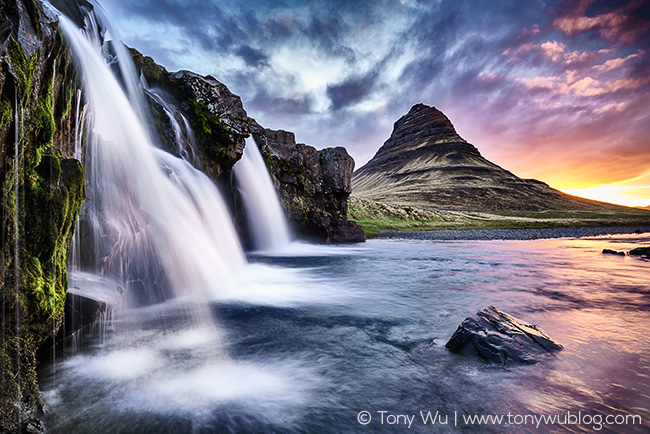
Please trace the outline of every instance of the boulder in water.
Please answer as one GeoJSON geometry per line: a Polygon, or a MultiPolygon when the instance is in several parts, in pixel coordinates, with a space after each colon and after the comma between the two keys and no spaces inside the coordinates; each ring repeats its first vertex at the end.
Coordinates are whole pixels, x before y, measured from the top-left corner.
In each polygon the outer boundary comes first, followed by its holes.
{"type": "Polygon", "coordinates": [[[610,249],[605,249],[601,252],[604,254],[609,254],[616,255],[625,256],[625,252],[612,250],[610,249]]]}
{"type": "Polygon", "coordinates": [[[553,340],[538,326],[529,324],[497,309],[492,305],[476,314],[475,316],[466,318],[461,324],[445,346],[450,351],[463,354],[475,354],[492,363],[499,363],[505,366],[512,364],[524,364],[535,363],[554,352],[562,350],[563,346],[553,340]]]}
{"type": "Polygon", "coordinates": [[[650,247],[639,247],[630,251],[629,254],[635,256],[650,256],[650,247]]]}

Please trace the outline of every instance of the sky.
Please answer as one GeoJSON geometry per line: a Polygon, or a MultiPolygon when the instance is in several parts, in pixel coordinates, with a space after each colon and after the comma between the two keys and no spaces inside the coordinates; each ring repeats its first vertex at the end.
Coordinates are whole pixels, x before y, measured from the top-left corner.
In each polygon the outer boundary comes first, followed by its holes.
{"type": "Polygon", "coordinates": [[[126,44],[137,49],[172,71],[187,69],[217,78],[242,98],[247,113],[267,128],[294,131],[298,141],[318,147],[344,146],[355,159],[357,169],[367,162],[390,135],[394,123],[416,103],[425,103],[444,111],[462,137],[477,147],[485,157],[522,177],[541,179],[557,189],[585,197],[633,206],[650,206],[650,0],[616,1],[586,0],[428,0],[246,0],[101,0],[126,44]]]}

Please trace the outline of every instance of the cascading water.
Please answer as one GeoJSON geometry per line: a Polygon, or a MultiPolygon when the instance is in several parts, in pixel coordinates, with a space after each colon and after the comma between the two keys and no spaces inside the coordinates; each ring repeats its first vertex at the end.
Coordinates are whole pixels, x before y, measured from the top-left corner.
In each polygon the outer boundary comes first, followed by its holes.
{"type": "Polygon", "coordinates": [[[173,141],[173,152],[184,160],[195,166],[199,165],[194,148],[194,135],[187,119],[174,105],[168,102],[162,92],[156,89],[149,89],[145,81],[142,77],[140,81],[146,96],[150,99],[152,103],[160,107],[170,122],[174,134],[173,141]]]}
{"type": "Polygon", "coordinates": [[[245,259],[227,208],[217,189],[206,176],[180,160],[158,150],[153,145],[137,113],[143,109],[134,109],[102,56],[97,36],[86,37],[70,20],[62,16],[60,22],[83,77],[89,114],[86,166],[88,198],[84,206],[92,248],[81,255],[93,257],[89,267],[125,284],[129,295],[135,298],[138,304],[149,304],[175,297],[193,295],[204,296],[231,282],[233,271],[245,265],[245,259]]]}
{"type": "Polygon", "coordinates": [[[100,44],[100,27],[97,23],[101,23],[101,27],[104,31],[104,38],[105,43],[101,45],[104,56],[111,59],[109,63],[115,63],[127,95],[132,104],[132,107],[143,123],[147,118],[144,108],[143,101],[143,93],[139,85],[139,79],[134,67],[133,61],[126,46],[122,43],[109,18],[107,13],[101,5],[97,1],[89,0],[93,7],[90,15],[85,19],[89,32],[89,36],[92,42],[96,44],[100,44]],[[98,20],[92,19],[93,16],[98,20]]]}
{"type": "MultiPolygon", "coordinates": [[[[82,263],[70,267],[70,293],[111,303],[116,300],[116,285],[123,286],[125,298],[136,301],[111,322],[109,332],[100,320],[101,336],[90,336],[102,344],[57,362],[62,371],[41,372],[43,396],[50,410],[51,422],[56,432],[204,432],[206,428],[242,420],[249,424],[261,419],[276,424],[296,417],[295,405],[304,405],[307,396],[320,386],[320,378],[300,361],[251,357],[236,362],[228,357],[228,348],[211,315],[216,302],[240,303],[244,292],[244,303],[268,296],[269,288],[284,270],[247,264],[226,205],[212,181],[188,162],[154,146],[138,113],[117,80],[103,56],[97,26],[88,26],[92,34],[86,35],[63,15],[59,24],[72,50],[77,67],[83,77],[83,92],[86,101],[85,114],[85,161],[87,196],[82,212],[78,256],[82,263]],[[139,416],[114,419],[115,413],[139,416]]],[[[283,278],[273,286],[279,290],[296,284],[283,278]]],[[[179,118],[185,126],[186,135],[192,135],[185,118],[179,118]]]]}
{"type": "Polygon", "coordinates": [[[263,158],[254,140],[249,138],[244,149],[242,159],[235,164],[234,172],[245,207],[249,227],[255,249],[262,251],[273,251],[287,246],[291,240],[289,229],[282,207],[280,203],[271,178],[263,158]]]}

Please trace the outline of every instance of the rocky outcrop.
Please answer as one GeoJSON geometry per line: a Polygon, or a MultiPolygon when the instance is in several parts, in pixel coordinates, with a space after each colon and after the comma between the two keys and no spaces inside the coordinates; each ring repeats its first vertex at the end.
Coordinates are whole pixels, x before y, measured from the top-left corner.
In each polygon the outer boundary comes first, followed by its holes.
{"type": "Polygon", "coordinates": [[[639,247],[634,249],[629,252],[629,255],[636,256],[650,256],[650,247],[639,247]]]}
{"type": "Polygon", "coordinates": [[[612,250],[613,249],[603,249],[602,254],[609,254],[614,255],[625,256],[625,252],[612,250]]]}
{"type": "Polygon", "coordinates": [[[390,137],[367,164],[355,172],[352,182],[354,196],[390,204],[442,209],[464,210],[529,211],[554,210],[582,210],[612,208],[623,208],[611,205],[570,196],[552,188],[540,181],[521,178],[482,157],[477,148],[467,142],[458,135],[449,119],[438,109],[418,103],[404,116],[397,121],[390,137]]]}
{"type": "MultiPolygon", "coordinates": [[[[150,86],[159,90],[172,106],[179,108],[180,112],[174,114],[184,136],[182,140],[193,143],[192,151],[197,158],[192,158],[197,166],[220,185],[225,190],[231,190],[231,167],[241,158],[246,139],[251,132],[249,119],[239,96],[235,95],[223,84],[211,76],[202,76],[189,71],[182,71],[171,73],[148,57],[144,56],[132,48],[131,53],[137,70],[142,73],[150,86]],[[187,119],[193,133],[191,138],[181,115],[187,119]]],[[[169,115],[156,99],[149,99],[160,137],[168,142],[173,141],[174,134],[169,115]]],[[[171,145],[167,149],[172,152],[178,151],[171,145]]]]}
{"type": "MultiPolygon", "coordinates": [[[[30,414],[41,406],[36,377],[36,353],[38,346],[60,328],[65,311],[82,325],[90,323],[109,308],[109,303],[72,292],[66,298],[68,283],[66,258],[78,214],[85,196],[83,167],[73,156],[85,153],[83,149],[75,149],[75,121],[78,77],[70,53],[59,32],[57,20],[52,11],[37,0],[10,0],[1,4],[0,15],[0,177],[2,181],[0,265],[2,306],[0,361],[0,432],[39,431],[38,421],[30,414]]],[[[241,156],[246,137],[251,134],[251,119],[247,116],[240,99],[215,79],[184,71],[169,73],[150,59],[134,54],[134,60],[151,84],[160,86],[178,106],[194,132],[191,142],[204,171],[232,193],[230,182],[232,167],[241,156]]],[[[353,232],[354,226],[345,220],[350,176],[354,164],[343,149],[316,152],[319,182],[314,191],[319,191],[318,206],[327,240],[336,241],[353,232]]],[[[93,8],[86,0],[51,0],[53,5],[81,25],[84,10],[93,8]]],[[[168,127],[162,121],[159,128],[162,133],[168,127]]]]}
{"type": "Polygon", "coordinates": [[[540,327],[526,323],[504,312],[500,311],[492,305],[476,314],[475,316],[466,318],[461,324],[445,346],[450,351],[463,354],[476,355],[489,362],[508,366],[512,364],[527,364],[539,362],[543,358],[557,351],[562,350],[563,346],[551,339],[540,327]]]}
{"type": "MultiPolygon", "coordinates": [[[[107,307],[106,303],[89,303],[80,311],[73,308],[79,297],[71,294],[65,307],[67,285],[66,255],[85,194],[83,167],[74,157],[85,152],[75,148],[75,122],[78,77],[70,53],[59,32],[57,20],[52,11],[37,0],[11,0],[2,3],[0,14],[0,176],[2,180],[0,266],[3,306],[0,355],[0,432],[33,431],[36,423],[29,415],[30,410],[39,408],[41,403],[36,380],[36,352],[38,345],[58,330],[66,308],[86,322],[92,321],[107,307]]],[[[251,119],[247,116],[240,99],[215,79],[184,71],[169,73],[150,59],[134,53],[134,60],[150,83],[163,89],[195,132],[190,141],[202,169],[234,197],[234,190],[230,184],[232,166],[241,156],[246,137],[251,134],[251,119]]],[[[323,195],[313,201],[322,218],[319,224],[325,240],[336,241],[354,235],[355,227],[345,219],[350,176],[353,164],[345,150],[319,151],[305,160],[291,160],[296,164],[310,164],[295,170],[309,171],[314,157],[319,168],[313,191],[323,195]]],[[[86,0],[50,0],[52,4],[81,25],[84,9],[93,8],[86,0]]],[[[169,128],[170,118],[161,115],[158,127],[163,134],[169,128]]],[[[152,104],[154,110],[164,111],[163,107],[152,104]]],[[[304,223],[316,225],[307,218],[304,223]]]]}
{"type": "MultiPolygon", "coordinates": [[[[365,240],[365,234],[360,226],[347,220],[347,200],[351,191],[351,179],[355,163],[343,147],[318,150],[310,146],[296,143],[293,132],[267,130],[246,114],[240,97],[230,92],[226,86],[210,76],[205,77],[186,71],[170,73],[153,61],[135,50],[131,50],[135,65],[142,73],[150,85],[163,91],[172,104],[181,109],[181,115],[187,118],[194,132],[194,137],[183,138],[195,143],[197,158],[196,165],[220,185],[230,203],[240,227],[246,228],[244,214],[237,196],[238,192],[231,184],[231,173],[233,165],[241,158],[246,137],[253,134],[259,145],[275,180],[275,185],[293,231],[301,238],[325,243],[359,242],[365,240]]],[[[152,100],[152,107],[162,140],[172,141],[174,132],[168,115],[160,104],[152,100]]],[[[182,119],[177,119],[179,125],[183,128],[182,119]]],[[[174,151],[173,146],[168,146],[169,150],[174,151]]]]}
{"type": "Polygon", "coordinates": [[[327,148],[319,151],[308,145],[296,143],[294,133],[266,129],[253,122],[253,134],[266,161],[278,190],[282,205],[286,212],[291,226],[300,238],[329,243],[360,242],[365,241],[365,234],[362,228],[355,223],[347,220],[348,198],[351,192],[351,179],[354,167],[354,161],[343,147],[327,148]]]}
{"type": "Polygon", "coordinates": [[[56,21],[35,0],[16,0],[3,3],[0,12],[0,134],[2,145],[0,171],[2,186],[0,272],[2,276],[2,341],[0,351],[0,432],[33,432],[40,428],[32,413],[41,403],[36,381],[36,348],[61,325],[67,287],[66,254],[84,196],[84,173],[80,162],[72,158],[74,150],[74,115],[72,111],[76,82],[76,74],[70,56],[59,34],[56,21]]]}
{"type": "Polygon", "coordinates": [[[124,289],[115,282],[96,274],[75,271],[69,275],[69,282],[64,311],[64,320],[62,325],[54,336],[50,336],[38,350],[38,361],[50,361],[53,347],[57,347],[55,351],[59,352],[61,347],[65,347],[73,342],[77,345],[85,334],[92,335],[91,331],[97,321],[110,319],[114,308],[121,303],[124,289]]]}

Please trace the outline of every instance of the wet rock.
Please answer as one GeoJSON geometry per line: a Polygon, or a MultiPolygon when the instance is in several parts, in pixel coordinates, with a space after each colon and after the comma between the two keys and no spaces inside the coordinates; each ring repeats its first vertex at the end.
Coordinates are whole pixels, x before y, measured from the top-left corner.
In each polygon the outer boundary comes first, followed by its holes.
{"type": "Polygon", "coordinates": [[[635,256],[650,256],[650,247],[639,247],[630,251],[629,254],[635,256]]]}
{"type": "MultiPolygon", "coordinates": [[[[194,130],[197,152],[201,162],[199,168],[219,184],[232,208],[240,232],[246,232],[245,213],[236,189],[232,183],[232,167],[241,157],[245,143],[245,138],[252,134],[258,144],[272,176],[290,225],[299,238],[319,242],[334,243],[357,242],[365,241],[365,233],[361,227],[347,218],[348,205],[354,161],[344,148],[338,147],[317,150],[313,147],[296,142],[294,132],[266,129],[246,114],[240,97],[234,94],[223,84],[211,76],[203,76],[187,71],[170,73],[151,59],[131,49],[136,68],[144,75],[149,84],[165,91],[173,102],[179,106],[194,130]]],[[[158,116],[162,136],[170,136],[170,127],[163,116],[158,116]]]]}
{"type": "Polygon", "coordinates": [[[69,276],[69,285],[65,301],[63,324],[55,335],[47,339],[39,348],[36,358],[41,362],[51,361],[52,347],[64,346],[64,348],[74,340],[75,336],[79,337],[90,330],[92,325],[102,318],[110,318],[113,310],[122,302],[124,290],[120,285],[102,276],[81,272],[72,272],[69,276]]]}
{"type": "Polygon", "coordinates": [[[296,142],[294,134],[286,131],[265,129],[254,122],[252,128],[254,137],[259,144],[262,153],[274,179],[282,204],[292,228],[300,238],[318,242],[333,243],[365,242],[365,233],[361,227],[354,222],[348,220],[348,199],[351,192],[351,181],[355,162],[343,147],[327,148],[318,151],[314,147],[296,142]]]}
{"type": "Polygon", "coordinates": [[[604,254],[609,254],[616,255],[625,256],[625,252],[612,250],[610,249],[605,249],[601,252],[604,254]]]}
{"type": "Polygon", "coordinates": [[[514,364],[523,364],[536,363],[552,353],[563,349],[563,346],[553,340],[538,326],[529,324],[497,309],[492,305],[471,317],[466,318],[461,324],[445,346],[450,351],[463,354],[474,354],[492,363],[497,363],[507,366],[514,364]]]}
{"type": "Polygon", "coordinates": [[[78,76],[71,56],[58,29],[58,21],[49,7],[36,0],[11,0],[0,2],[0,177],[2,181],[0,258],[1,292],[5,308],[0,323],[3,339],[0,348],[0,374],[2,381],[0,392],[0,433],[39,432],[38,414],[42,406],[36,375],[36,354],[38,346],[56,331],[62,323],[67,285],[66,257],[81,204],[85,197],[83,168],[74,157],[74,102],[78,76]],[[15,139],[18,130],[21,140],[15,139]]]}

